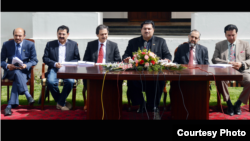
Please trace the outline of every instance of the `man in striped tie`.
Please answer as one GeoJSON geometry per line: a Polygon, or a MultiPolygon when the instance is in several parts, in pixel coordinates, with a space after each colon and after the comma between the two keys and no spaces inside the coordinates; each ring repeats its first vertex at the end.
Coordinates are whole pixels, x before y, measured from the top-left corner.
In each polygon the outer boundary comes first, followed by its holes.
{"type": "Polygon", "coordinates": [[[228,24],[224,29],[225,35],[227,39],[228,40],[221,41],[217,43],[215,49],[212,61],[215,64],[232,64],[234,69],[235,69],[242,73],[243,77],[243,81],[239,81],[239,82],[244,88],[235,104],[233,106],[229,95],[229,94],[227,86],[228,81],[220,81],[216,82],[218,90],[223,96],[224,101],[226,101],[228,106],[227,113],[227,114],[232,115],[231,116],[235,114],[240,115],[241,113],[240,107],[241,103],[247,104],[247,100],[249,99],[250,91],[250,72],[249,68],[250,64],[250,47],[248,42],[237,39],[237,35],[238,29],[235,25],[231,24],[228,24]]]}

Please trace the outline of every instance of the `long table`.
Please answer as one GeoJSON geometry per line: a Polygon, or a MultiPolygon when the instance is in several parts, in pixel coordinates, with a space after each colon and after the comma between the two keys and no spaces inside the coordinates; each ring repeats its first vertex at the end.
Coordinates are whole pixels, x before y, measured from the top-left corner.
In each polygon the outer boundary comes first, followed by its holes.
{"type": "Polygon", "coordinates": [[[130,70],[126,71],[115,71],[107,72],[102,66],[84,67],[79,66],[75,67],[65,66],[58,71],[57,76],[59,78],[66,79],[64,78],[81,79],[87,79],[88,86],[87,89],[87,104],[88,110],[87,115],[87,119],[121,119],[122,103],[122,84],[123,80],[129,80],[156,81],[158,75],[158,80],[168,80],[172,81],[171,90],[173,93],[171,96],[171,111],[172,119],[177,120],[182,120],[186,119],[191,120],[209,120],[209,81],[214,81],[213,75],[206,72],[211,72],[214,74],[216,81],[227,80],[234,80],[239,81],[243,80],[243,75],[231,67],[223,68],[218,68],[210,67],[207,65],[195,65],[196,69],[190,69],[188,68],[180,71],[176,71],[164,70],[162,72],[152,71],[153,72],[145,71],[141,72],[141,71],[130,70]],[[104,84],[103,94],[101,96],[103,81],[105,73],[106,73],[104,84]]]}

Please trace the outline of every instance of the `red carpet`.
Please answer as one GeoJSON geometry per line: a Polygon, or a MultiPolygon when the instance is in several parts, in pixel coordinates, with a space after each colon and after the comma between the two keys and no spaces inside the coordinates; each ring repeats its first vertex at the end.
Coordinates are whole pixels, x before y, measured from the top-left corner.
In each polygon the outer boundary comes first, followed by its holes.
{"type": "MultiPolygon", "coordinates": [[[[11,116],[4,116],[4,109],[5,109],[7,105],[5,104],[1,106],[1,120],[85,120],[86,118],[86,113],[87,112],[83,111],[83,107],[76,107],[76,110],[64,111],[63,111],[56,109],[56,106],[45,106],[45,110],[42,111],[40,106],[33,106],[35,107],[31,108],[28,106],[24,105],[20,105],[16,108],[13,108],[12,111],[13,112],[11,116]]],[[[209,120],[250,120],[250,114],[249,110],[248,105],[245,105],[241,107],[242,113],[241,115],[237,115],[231,116],[224,114],[214,106],[210,106],[209,120]]],[[[136,113],[136,111],[138,107],[133,107],[129,113],[127,110],[127,105],[123,105],[122,116],[121,120],[148,120],[149,115],[149,119],[153,119],[154,116],[152,112],[149,112],[148,115],[146,113],[140,114],[141,113],[136,113]]],[[[168,111],[163,112],[161,107],[160,106],[161,111],[160,112],[160,116],[162,116],[161,120],[171,120],[171,113],[172,112],[168,111]]],[[[223,109],[225,113],[227,108],[227,107],[223,105],[223,109]]]]}

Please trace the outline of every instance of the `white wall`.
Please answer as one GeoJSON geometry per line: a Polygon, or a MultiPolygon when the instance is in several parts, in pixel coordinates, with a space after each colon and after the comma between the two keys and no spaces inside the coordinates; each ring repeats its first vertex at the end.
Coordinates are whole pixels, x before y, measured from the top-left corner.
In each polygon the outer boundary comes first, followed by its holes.
{"type": "Polygon", "coordinates": [[[250,39],[250,12],[197,12],[192,14],[191,25],[191,29],[196,29],[200,31],[201,33],[201,38],[204,39],[223,39],[225,38],[224,27],[229,24],[234,24],[237,26],[238,30],[238,38],[246,39],[250,39]]]}
{"type": "MultiPolygon", "coordinates": [[[[118,18],[127,19],[128,17],[128,12],[103,12],[103,18],[118,18]]],[[[171,15],[172,19],[178,19],[182,18],[187,19],[185,18],[189,19],[191,18],[191,14],[195,12],[172,12],[171,15]]]]}
{"type": "Polygon", "coordinates": [[[13,30],[16,28],[21,27],[25,29],[26,31],[26,37],[28,38],[32,38],[33,36],[32,19],[32,12],[1,12],[1,38],[7,39],[8,38],[13,38],[13,30]]]}
{"type": "Polygon", "coordinates": [[[71,38],[79,38],[94,37],[96,36],[95,31],[96,27],[100,24],[102,24],[102,20],[99,19],[102,18],[102,14],[100,14],[96,12],[34,12],[33,14],[32,12],[33,30],[33,38],[36,39],[42,38],[45,39],[55,38],[56,37],[57,29],[59,26],[64,25],[68,26],[70,32],[71,38]]]}

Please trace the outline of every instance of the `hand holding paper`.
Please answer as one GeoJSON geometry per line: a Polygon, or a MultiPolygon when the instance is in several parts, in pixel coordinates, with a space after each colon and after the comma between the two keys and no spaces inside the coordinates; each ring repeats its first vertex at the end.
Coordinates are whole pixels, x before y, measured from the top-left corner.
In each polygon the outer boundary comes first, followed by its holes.
{"type": "Polygon", "coordinates": [[[23,61],[21,60],[17,57],[13,57],[12,62],[12,64],[18,64],[22,66],[23,65],[23,61]]]}

